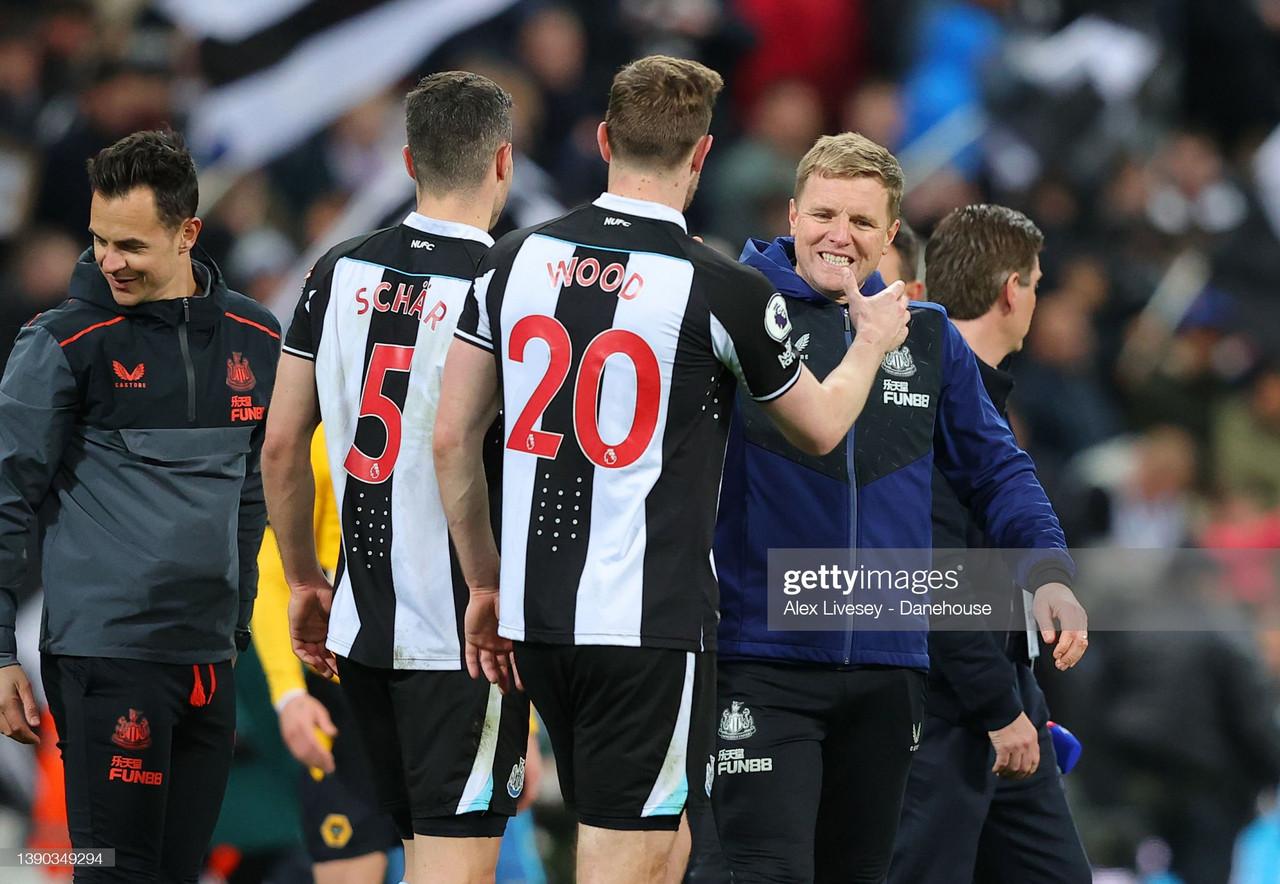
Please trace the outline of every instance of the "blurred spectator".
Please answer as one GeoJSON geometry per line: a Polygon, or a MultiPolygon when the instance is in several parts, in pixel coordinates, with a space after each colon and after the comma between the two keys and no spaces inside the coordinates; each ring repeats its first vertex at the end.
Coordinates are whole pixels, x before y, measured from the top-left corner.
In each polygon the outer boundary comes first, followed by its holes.
{"type": "Polygon", "coordinates": [[[902,212],[911,216],[922,229],[930,229],[951,211],[958,207],[982,202],[981,192],[974,182],[970,181],[954,169],[949,167],[940,170],[914,183],[908,178],[909,189],[903,197],[902,212]]]}
{"type": "Polygon", "coordinates": [[[166,70],[131,62],[109,61],[103,63],[78,92],[76,116],[67,129],[45,149],[43,177],[34,212],[35,222],[57,227],[74,236],[82,236],[87,229],[91,194],[85,169],[86,159],[130,132],[156,128],[165,123],[177,124],[169,76],[166,70]]]}
{"type": "Polygon", "coordinates": [[[1184,884],[1223,884],[1230,876],[1233,844],[1238,833],[1253,816],[1257,793],[1280,780],[1280,733],[1277,729],[1272,676],[1267,672],[1248,623],[1222,605],[1216,586],[1217,573],[1206,561],[1199,567],[1181,566],[1165,575],[1162,594],[1143,616],[1144,630],[1110,633],[1105,644],[1106,674],[1095,686],[1091,711],[1108,742],[1099,747],[1120,763],[1119,793],[1143,812],[1148,831],[1163,838],[1173,851],[1171,869],[1184,884]],[[1190,624],[1203,631],[1185,631],[1190,624]]]}
{"type": "Polygon", "coordinates": [[[771,84],[784,80],[801,80],[817,90],[825,113],[833,116],[846,92],[863,79],[865,72],[866,48],[873,36],[868,32],[864,0],[806,0],[800,4],[792,0],[734,0],[735,9],[756,37],[756,43],[736,71],[727,72],[726,80],[733,81],[739,114],[750,110],[771,84]]]}
{"type": "Polygon", "coordinates": [[[1092,445],[1114,436],[1120,430],[1120,421],[1099,380],[1096,369],[1096,337],[1090,321],[1087,303],[1074,297],[1048,295],[1040,299],[1026,349],[1013,368],[1019,382],[1013,397],[1034,441],[1031,452],[1040,468],[1059,466],[1071,457],[1092,445]]]}
{"type": "Polygon", "coordinates": [[[236,289],[261,302],[267,302],[297,258],[298,250],[283,228],[284,214],[275,204],[273,192],[264,173],[258,171],[245,176],[228,190],[216,207],[205,219],[202,241],[209,240],[208,250],[215,253],[229,281],[236,289]]]}
{"type": "Polygon", "coordinates": [[[541,93],[542,117],[539,140],[534,142],[514,142],[518,148],[530,154],[535,161],[545,166],[560,156],[564,141],[569,138],[578,120],[592,113],[602,111],[607,89],[590,89],[585,78],[587,53],[586,36],[582,21],[574,11],[564,6],[551,6],[534,12],[523,22],[517,36],[518,59],[541,93]]]}
{"type": "Polygon", "coordinates": [[[301,215],[318,193],[337,190],[351,193],[370,183],[388,157],[396,155],[404,140],[398,101],[388,93],[383,93],[347,110],[331,126],[269,164],[269,180],[291,210],[301,215]]]}
{"type": "Polygon", "coordinates": [[[1234,229],[1243,221],[1246,213],[1246,200],[1239,188],[1226,177],[1223,158],[1215,144],[1205,135],[1189,131],[1182,131],[1174,134],[1152,165],[1154,175],[1146,206],[1146,213],[1153,226],[1165,234],[1178,237],[1189,233],[1218,234],[1234,229]]]}
{"type": "MultiPolygon", "coordinates": [[[[914,44],[914,63],[903,80],[903,101],[906,112],[904,142],[908,144],[953,115],[980,116],[984,114],[983,81],[1000,55],[1005,34],[1001,19],[1009,0],[930,0],[922,11],[914,44]]],[[[965,178],[974,178],[981,167],[981,153],[971,145],[960,151],[950,164],[965,178]]]]}
{"type": "Polygon", "coordinates": [[[849,93],[844,99],[840,109],[840,130],[857,132],[893,151],[899,148],[904,124],[900,90],[894,82],[877,79],[868,81],[849,93]]]}
{"type": "Polygon", "coordinates": [[[37,23],[11,10],[0,14],[0,135],[16,138],[27,138],[34,132],[44,98],[41,86],[42,43],[38,38],[37,23]]]}
{"type": "Polygon", "coordinates": [[[812,86],[799,80],[784,80],[769,85],[752,111],[747,133],[710,164],[705,189],[713,210],[713,232],[739,247],[751,236],[768,237],[786,235],[790,228],[786,208],[794,189],[796,164],[822,132],[823,120],[819,94],[812,86]]]}
{"type": "Polygon", "coordinates": [[[1176,549],[1187,545],[1193,535],[1197,503],[1194,491],[1198,452],[1193,438],[1180,427],[1164,425],[1152,427],[1140,436],[1119,438],[1085,451],[1071,466],[1063,496],[1069,503],[1065,506],[1069,541],[1076,546],[1108,546],[1120,549],[1176,549]]]}
{"type": "Polygon", "coordinates": [[[80,245],[65,233],[51,229],[31,229],[16,242],[10,267],[0,279],[0,367],[6,363],[19,329],[37,314],[59,303],[64,299],[73,268],[82,249],[80,245]]]}
{"type": "Polygon", "coordinates": [[[1280,366],[1271,364],[1259,372],[1244,395],[1233,398],[1222,405],[1215,418],[1213,428],[1214,460],[1214,476],[1220,487],[1230,492],[1260,493],[1272,501],[1280,500],[1280,366]]]}
{"type": "Polygon", "coordinates": [[[1280,575],[1277,571],[1277,552],[1280,548],[1280,513],[1274,500],[1258,489],[1234,491],[1227,493],[1214,509],[1213,517],[1201,533],[1200,542],[1208,551],[1208,555],[1222,566],[1224,576],[1223,583],[1228,595],[1237,601],[1251,605],[1257,610],[1280,603],[1280,575]]]}
{"type": "MultiPolygon", "coordinates": [[[[1198,445],[1207,448],[1210,443],[1215,414],[1233,387],[1253,364],[1253,350],[1242,336],[1233,330],[1236,323],[1234,303],[1220,292],[1208,288],[1201,294],[1172,337],[1154,351],[1141,372],[1126,373],[1121,379],[1125,387],[1127,420],[1130,428],[1139,430],[1156,423],[1174,423],[1187,429],[1195,438],[1198,445]]],[[[1203,466],[1204,479],[1208,477],[1211,464],[1206,462],[1203,466]]]]}

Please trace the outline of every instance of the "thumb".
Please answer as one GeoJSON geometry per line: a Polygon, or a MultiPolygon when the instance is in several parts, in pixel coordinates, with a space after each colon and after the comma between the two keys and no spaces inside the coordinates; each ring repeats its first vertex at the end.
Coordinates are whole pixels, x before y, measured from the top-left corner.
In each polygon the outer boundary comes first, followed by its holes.
{"type": "Polygon", "coordinates": [[[41,722],[38,706],[35,700],[34,695],[29,682],[24,681],[19,687],[19,695],[22,702],[27,723],[32,727],[38,727],[41,722]]]}
{"type": "Polygon", "coordinates": [[[317,711],[315,726],[330,738],[338,736],[338,730],[334,724],[328,711],[325,707],[321,706],[317,711]]]}
{"type": "Polygon", "coordinates": [[[1056,639],[1056,630],[1051,613],[1047,610],[1038,609],[1034,613],[1035,618],[1040,629],[1042,639],[1047,643],[1053,643],[1056,639]]]}

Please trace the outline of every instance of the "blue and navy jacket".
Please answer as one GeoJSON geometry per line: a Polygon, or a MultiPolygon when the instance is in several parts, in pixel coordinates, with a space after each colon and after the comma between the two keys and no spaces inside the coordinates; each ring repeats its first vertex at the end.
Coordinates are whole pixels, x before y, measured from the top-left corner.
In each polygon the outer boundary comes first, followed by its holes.
{"type": "MultiPolygon", "coordinates": [[[[935,463],[999,548],[1029,551],[1015,563],[1015,579],[1029,589],[1069,577],[1073,568],[1058,520],[1038,480],[1030,457],[1022,451],[985,391],[973,353],[939,304],[912,303],[910,331],[904,345],[885,359],[855,427],[841,445],[824,457],[809,456],[789,444],[756,403],[740,395],[736,402],[727,446],[714,549],[720,593],[719,659],[763,659],[846,667],[878,665],[928,669],[927,621],[920,617],[916,631],[861,630],[855,616],[845,630],[826,632],[785,632],[768,630],[766,596],[769,548],[932,550],[932,475],[935,463]]],[[[794,240],[781,237],[770,244],[750,239],[740,259],[763,272],[787,299],[796,353],[821,380],[841,361],[854,336],[845,309],[811,288],[794,270],[794,240]]],[[[885,288],[877,272],[861,288],[867,296],[885,288]]],[[[860,598],[896,606],[902,594],[860,598]]]]}

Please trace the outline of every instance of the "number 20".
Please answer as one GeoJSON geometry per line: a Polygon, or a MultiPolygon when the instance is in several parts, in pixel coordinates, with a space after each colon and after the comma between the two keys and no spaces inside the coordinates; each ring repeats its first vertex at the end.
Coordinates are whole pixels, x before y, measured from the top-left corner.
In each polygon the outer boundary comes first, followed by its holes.
{"type": "MultiPolygon", "coordinates": [[[[609,329],[595,337],[584,351],[575,384],[573,403],[574,430],[582,451],[592,463],[602,467],[616,469],[628,466],[640,458],[652,440],[657,424],[661,392],[661,374],[658,360],[649,345],[638,335],[625,329],[609,329]],[[633,363],[636,374],[636,396],[630,429],[625,439],[614,445],[606,444],[600,436],[597,407],[600,384],[606,360],[620,353],[633,363]]],[[[530,315],[519,320],[512,329],[509,345],[509,358],[516,362],[524,362],[526,345],[535,338],[547,343],[550,356],[546,372],[513,425],[506,447],[547,458],[556,458],[563,434],[536,430],[534,426],[566,380],[572,365],[572,344],[567,331],[557,319],[543,315],[530,315]]]]}

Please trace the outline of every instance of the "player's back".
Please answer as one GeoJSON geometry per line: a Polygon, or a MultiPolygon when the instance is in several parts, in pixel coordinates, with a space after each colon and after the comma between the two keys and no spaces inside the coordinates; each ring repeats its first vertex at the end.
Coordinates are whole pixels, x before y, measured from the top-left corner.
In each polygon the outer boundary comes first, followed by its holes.
{"type": "Polygon", "coordinates": [[[330,650],[368,666],[414,669],[459,669],[463,663],[459,635],[466,590],[453,559],[435,477],[431,443],[445,356],[475,268],[492,240],[479,229],[411,214],[399,225],[342,243],[324,256],[310,274],[284,349],[315,362],[317,387],[342,530],[342,546],[328,641],[330,650]]]}
{"type": "Polygon", "coordinates": [[[595,203],[534,229],[505,237],[487,258],[457,334],[467,341],[498,351],[505,420],[501,634],[528,641],[665,647],[697,651],[714,645],[717,592],[709,557],[720,473],[740,354],[748,380],[769,398],[786,390],[798,371],[794,356],[779,359],[789,328],[767,328],[773,290],[763,277],[690,239],[679,211],[606,193],[595,203]]]}

